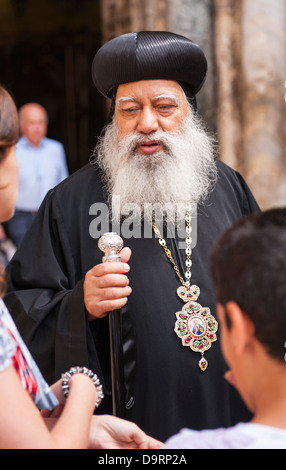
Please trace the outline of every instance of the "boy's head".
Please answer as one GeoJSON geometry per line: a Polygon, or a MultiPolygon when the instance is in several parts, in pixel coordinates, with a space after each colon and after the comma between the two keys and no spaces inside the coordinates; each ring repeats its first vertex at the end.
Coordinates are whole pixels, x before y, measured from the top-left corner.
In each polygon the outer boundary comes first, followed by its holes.
{"type": "Polygon", "coordinates": [[[253,335],[263,347],[269,356],[285,364],[286,324],[286,209],[273,209],[255,215],[245,216],[237,222],[222,235],[214,246],[211,255],[211,266],[219,312],[224,310],[226,327],[230,332],[232,327],[228,312],[236,304],[253,330],[253,335]]]}

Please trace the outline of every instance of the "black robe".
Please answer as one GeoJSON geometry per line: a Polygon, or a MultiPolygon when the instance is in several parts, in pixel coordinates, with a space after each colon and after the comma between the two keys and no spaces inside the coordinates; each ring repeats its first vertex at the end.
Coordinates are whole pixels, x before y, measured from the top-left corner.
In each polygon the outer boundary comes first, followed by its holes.
{"type": "MultiPolygon", "coordinates": [[[[97,241],[89,233],[90,224],[95,217],[89,214],[90,207],[97,202],[104,202],[99,170],[91,165],[86,165],[48,193],[32,226],[8,267],[9,289],[5,301],[24,339],[48,382],[52,383],[71,366],[86,365],[99,375],[104,385],[106,397],[98,410],[110,413],[110,376],[108,318],[88,322],[83,299],[83,282],[86,272],[95,265],[102,262],[102,253],[98,248],[97,241]]],[[[132,249],[129,277],[132,291],[126,307],[122,310],[124,338],[127,416],[153,437],[164,440],[184,427],[198,429],[228,426],[249,418],[249,414],[238,395],[225,381],[224,374],[226,369],[218,339],[205,354],[209,364],[207,370],[203,372],[198,367],[200,355],[183,346],[174,331],[175,313],[182,309],[183,301],[175,294],[180,283],[157,238],[132,238],[124,240],[124,244],[132,249]]],[[[198,208],[198,224],[197,243],[192,252],[192,283],[198,285],[202,291],[197,301],[204,307],[209,307],[215,316],[215,302],[209,268],[209,252],[215,239],[240,216],[259,210],[254,199],[242,176],[218,160],[218,180],[216,186],[204,204],[198,208]]],[[[171,237],[166,242],[179,266],[184,264],[184,250],[177,250],[177,245],[171,237]]]]}

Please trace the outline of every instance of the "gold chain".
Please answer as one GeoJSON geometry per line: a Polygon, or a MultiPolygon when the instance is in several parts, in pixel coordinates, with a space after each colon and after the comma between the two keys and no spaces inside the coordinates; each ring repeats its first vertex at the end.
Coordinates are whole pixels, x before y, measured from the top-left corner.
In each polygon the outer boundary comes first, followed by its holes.
{"type": "Polygon", "coordinates": [[[171,252],[167,247],[166,241],[161,235],[159,230],[152,221],[152,226],[155,233],[159,239],[159,243],[163,248],[175,271],[183,287],[184,286],[189,286],[190,284],[191,273],[190,268],[192,264],[190,258],[192,251],[190,247],[192,240],[190,236],[192,228],[190,224],[191,222],[190,208],[187,205],[186,212],[186,240],[185,238],[186,244],[186,270],[185,274],[186,280],[185,282],[179,271],[178,267],[175,263],[172,257],[171,252]]]}

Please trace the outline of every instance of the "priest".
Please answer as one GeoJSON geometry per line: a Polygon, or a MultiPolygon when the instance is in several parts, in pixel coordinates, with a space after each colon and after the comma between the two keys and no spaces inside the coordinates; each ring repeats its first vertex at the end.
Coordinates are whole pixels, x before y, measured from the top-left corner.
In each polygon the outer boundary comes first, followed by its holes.
{"type": "Polygon", "coordinates": [[[100,412],[111,413],[111,384],[108,321],[109,312],[121,308],[122,315],[126,417],[137,423],[145,432],[163,441],[183,427],[199,429],[229,426],[249,418],[248,413],[237,394],[224,379],[226,368],[219,345],[219,334],[212,283],[209,270],[209,253],[215,239],[238,218],[260,209],[241,175],[223,163],[216,154],[216,143],[206,130],[197,110],[196,96],[206,79],[207,61],[201,48],[189,39],[169,32],[147,32],[127,33],[108,42],[97,52],[92,65],[93,80],[99,91],[110,100],[110,120],[101,137],[89,163],[48,193],[31,228],[8,268],[10,283],[6,302],[21,333],[47,381],[53,382],[72,366],[84,365],[95,371],[104,385],[105,396],[100,412]],[[98,238],[107,231],[117,231],[125,243],[118,263],[102,263],[102,253],[98,247],[98,238]]]}

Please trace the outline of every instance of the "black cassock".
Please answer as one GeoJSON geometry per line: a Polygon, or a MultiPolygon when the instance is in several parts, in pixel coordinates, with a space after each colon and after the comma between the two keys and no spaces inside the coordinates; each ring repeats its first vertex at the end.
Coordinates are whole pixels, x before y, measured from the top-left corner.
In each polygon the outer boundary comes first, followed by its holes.
{"type": "MultiPolygon", "coordinates": [[[[104,202],[99,170],[91,165],[87,165],[48,193],[29,232],[8,267],[10,286],[5,301],[24,339],[48,382],[52,383],[71,366],[86,365],[99,375],[104,385],[106,396],[98,411],[111,413],[108,318],[88,322],[83,299],[83,282],[86,272],[95,265],[102,262],[102,252],[98,249],[97,240],[90,235],[90,225],[96,216],[88,214],[93,203],[104,202]]],[[[226,368],[221,352],[218,339],[205,354],[209,364],[207,370],[203,372],[198,368],[199,354],[184,346],[174,331],[175,313],[181,310],[183,303],[176,293],[180,283],[157,238],[131,238],[123,241],[132,251],[129,276],[132,292],[123,313],[127,416],[154,437],[164,440],[184,427],[199,429],[231,425],[239,421],[248,419],[249,414],[235,391],[225,382],[224,375],[226,368]]],[[[215,239],[240,216],[259,210],[257,205],[242,176],[218,160],[218,182],[204,205],[198,208],[197,225],[197,243],[192,252],[192,284],[197,284],[201,291],[198,301],[203,307],[209,307],[215,316],[215,305],[212,282],[209,271],[209,253],[215,239]]],[[[184,265],[185,258],[184,249],[178,249],[178,245],[171,236],[166,242],[177,264],[184,265]]]]}

